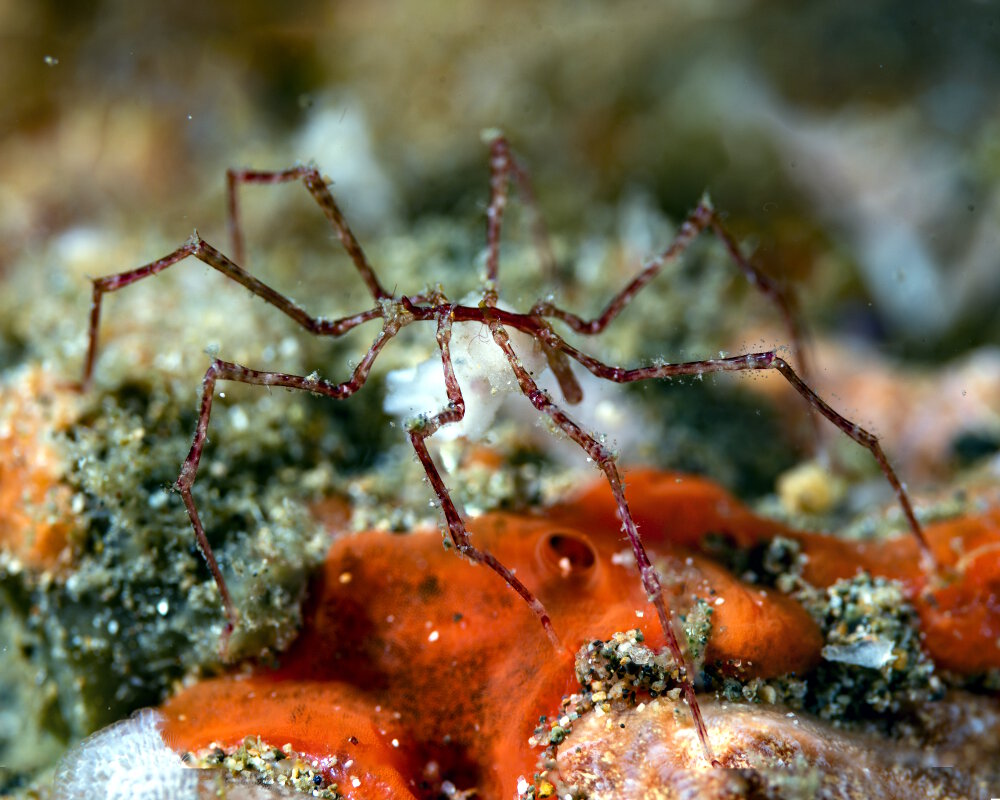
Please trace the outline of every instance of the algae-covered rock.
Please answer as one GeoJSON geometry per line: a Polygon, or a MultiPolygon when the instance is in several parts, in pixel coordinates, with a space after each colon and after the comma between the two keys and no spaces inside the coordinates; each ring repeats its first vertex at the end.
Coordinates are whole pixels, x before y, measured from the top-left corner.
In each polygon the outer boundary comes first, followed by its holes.
{"type": "MultiPolygon", "coordinates": [[[[52,684],[57,701],[49,706],[41,726],[75,738],[122,716],[138,706],[157,703],[172,683],[192,671],[218,667],[224,618],[218,592],[195,544],[187,513],[171,488],[190,443],[195,414],[182,412],[176,398],[155,382],[136,381],[103,393],[62,435],[62,452],[66,465],[64,484],[73,493],[71,529],[61,562],[41,569],[6,553],[1,571],[3,596],[40,684],[52,684]]],[[[194,494],[211,543],[231,589],[241,620],[225,654],[230,659],[283,649],[295,634],[309,571],[325,554],[329,536],[308,512],[308,502],[333,487],[332,457],[343,470],[350,462],[342,442],[342,426],[358,422],[343,408],[339,417],[307,399],[282,395],[251,398],[231,407],[220,406],[212,421],[212,438],[194,494]]]]}

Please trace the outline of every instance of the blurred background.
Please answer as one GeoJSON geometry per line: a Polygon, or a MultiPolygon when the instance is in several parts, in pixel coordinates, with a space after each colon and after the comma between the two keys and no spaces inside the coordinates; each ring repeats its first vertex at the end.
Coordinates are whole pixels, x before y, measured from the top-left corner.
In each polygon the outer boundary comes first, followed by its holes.
{"type": "MultiPolygon", "coordinates": [[[[274,2],[0,1],[0,391],[23,380],[25,362],[75,379],[85,352],[90,277],[120,271],[164,255],[198,231],[225,251],[224,171],[233,165],[272,169],[313,161],[322,169],[386,286],[411,294],[440,281],[453,301],[475,288],[483,254],[488,175],[483,129],[502,128],[534,179],[539,208],[553,235],[556,267],[540,270],[519,200],[511,205],[501,271],[503,298],[522,309],[549,292],[572,310],[592,314],[656,251],[707,190],[745,253],[798,299],[813,348],[811,383],[841,411],[878,434],[903,478],[922,488],[948,485],[949,471],[1000,450],[1000,3],[993,1],[646,0],[274,2]]],[[[93,439],[98,464],[125,486],[93,492],[65,456],[69,482],[100,514],[117,503],[172,514],[170,529],[153,513],[147,529],[175,537],[160,549],[205,581],[183,510],[166,491],[188,446],[206,349],[257,367],[336,376],[370,344],[370,329],[351,341],[311,340],[281,315],[193,263],[107,300],[90,414],[71,436],[93,439]],[[112,411],[137,405],[135,429],[149,441],[121,439],[112,411]]],[[[178,614],[168,620],[185,650],[153,624],[147,651],[131,635],[109,636],[120,662],[51,647],[81,629],[92,636],[90,614],[118,615],[123,604],[96,582],[88,607],[57,584],[9,573],[24,619],[0,616],[0,791],[23,786],[81,735],[161,698],[180,674],[215,658],[218,631],[178,614]],[[66,621],[47,609],[59,606],[88,618],[66,621]],[[121,684],[112,700],[99,677],[121,684]]],[[[297,492],[349,496],[364,526],[383,523],[395,508],[400,529],[438,520],[407,444],[381,413],[385,369],[414,366],[433,351],[406,331],[380,358],[366,397],[344,405],[230,386],[217,442],[250,477],[244,491],[266,485],[285,502],[297,492]]],[[[616,395],[594,380],[585,388],[596,422],[627,460],[707,473],[749,500],[783,494],[779,476],[817,451],[802,401],[781,380],[641,384],[616,395]]],[[[696,358],[793,344],[771,306],[747,287],[718,244],[707,243],[653,284],[589,351],[618,364],[696,358]]],[[[252,271],[321,315],[357,312],[370,302],[305,191],[292,187],[243,193],[252,271]]],[[[892,498],[870,455],[828,426],[820,438],[859,486],[824,524],[833,527],[892,498]]],[[[494,440],[514,474],[558,453],[534,417],[497,424],[494,440]]],[[[127,557],[105,576],[100,535],[75,572],[131,586],[136,559],[127,557]]],[[[486,502],[538,504],[536,472],[486,502]]],[[[257,540],[255,516],[228,546],[240,554],[257,540]]],[[[203,482],[204,491],[230,492],[219,470],[203,482]]],[[[480,490],[472,479],[457,490],[474,509],[480,490]]],[[[155,598],[167,580],[158,569],[144,578],[155,598]]],[[[201,614],[221,626],[216,602],[207,593],[201,614]]],[[[134,518],[122,513],[121,541],[134,542],[134,518]]]]}
{"type": "Polygon", "coordinates": [[[884,0],[862,4],[736,0],[506,3],[387,0],[363,3],[305,2],[132,3],[122,0],[64,3],[3,1],[0,10],[0,271],[66,229],[84,225],[135,231],[154,226],[181,242],[194,226],[222,229],[219,199],[226,165],[276,167],[313,159],[334,179],[362,235],[390,229],[425,214],[480,214],[486,198],[484,127],[501,127],[533,170],[545,215],[554,230],[582,235],[594,221],[593,211],[638,188],[676,220],[707,190],[770,272],[798,286],[813,325],[847,327],[910,358],[940,358],[997,338],[996,306],[1000,295],[1000,9],[995,2],[884,0]]]}

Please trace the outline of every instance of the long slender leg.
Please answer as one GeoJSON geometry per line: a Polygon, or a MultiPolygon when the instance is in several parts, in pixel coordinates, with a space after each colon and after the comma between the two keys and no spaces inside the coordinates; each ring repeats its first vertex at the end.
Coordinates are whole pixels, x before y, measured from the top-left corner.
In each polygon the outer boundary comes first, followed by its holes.
{"type": "Polygon", "coordinates": [[[650,561],[628,506],[622,478],[614,455],[603,445],[581,428],[541,390],[523,365],[513,349],[506,331],[496,318],[488,319],[493,339],[504,352],[513,370],[521,390],[537,410],[550,418],[571,439],[579,445],[604,473],[615,498],[624,531],[630,542],[640,573],[640,577],[648,598],[656,610],[669,652],[677,665],[683,670],[683,689],[706,759],[715,766],[721,766],[713,755],[707,731],[694,688],[694,669],[682,650],[668,611],[657,571],[650,561]]]}
{"type": "Polygon", "coordinates": [[[779,310],[793,343],[793,352],[798,363],[802,364],[801,327],[789,301],[774,281],[762,272],[740,252],[738,245],[725,228],[708,197],[704,196],[682,224],[673,241],[663,252],[646,263],[637,275],[611,299],[598,316],[588,320],[545,301],[537,303],[532,310],[533,314],[562,321],[579,334],[593,335],[601,333],[624,309],[641,290],[653,280],[666,265],[683,254],[703,231],[711,229],[722,242],[733,261],[751,285],[759,289],[779,310]]]}
{"type": "MultiPolygon", "coordinates": [[[[531,217],[532,235],[544,277],[553,277],[555,273],[555,260],[551,247],[549,234],[539,209],[529,173],[514,155],[506,138],[497,130],[486,131],[486,140],[490,147],[490,180],[491,196],[487,212],[488,223],[487,234],[488,259],[487,268],[487,289],[491,280],[494,289],[498,290],[496,283],[499,261],[499,235],[503,212],[506,205],[509,182],[513,179],[516,183],[521,200],[528,209],[531,217]]],[[[495,305],[495,296],[489,305],[495,305]]]]}
{"type": "Polygon", "coordinates": [[[509,146],[502,135],[497,135],[490,144],[490,199],[487,209],[487,260],[482,303],[488,307],[495,307],[498,299],[498,280],[500,237],[503,215],[507,204],[509,179],[512,166],[512,157],[509,146]]]}
{"type": "Polygon", "coordinates": [[[588,320],[574,313],[562,309],[549,302],[541,301],[533,307],[532,313],[544,317],[558,319],[577,332],[586,335],[595,335],[601,333],[623,310],[639,292],[655,278],[664,266],[677,258],[686,251],[697,236],[709,226],[714,212],[708,199],[704,197],[682,224],[671,244],[660,254],[646,263],[637,275],[610,300],[599,315],[588,320]]]}
{"type": "Polygon", "coordinates": [[[300,179],[334,228],[342,245],[354,264],[369,291],[376,300],[388,299],[390,295],[381,285],[363,249],[347,223],[328,186],[327,181],[314,166],[299,166],[288,169],[273,171],[249,170],[227,170],[227,187],[228,229],[231,237],[235,260],[242,265],[245,257],[245,246],[239,219],[239,209],[237,190],[238,184],[276,184],[300,179]]]}
{"type": "Polygon", "coordinates": [[[781,289],[776,282],[753,264],[741,251],[735,240],[722,223],[717,213],[706,196],[698,206],[707,203],[711,209],[709,224],[717,237],[724,245],[731,258],[752,286],[759,290],[777,308],[791,339],[791,351],[800,374],[805,377],[811,374],[804,342],[805,341],[800,319],[787,295],[781,289]]]}
{"type": "MultiPolygon", "coordinates": [[[[722,242],[733,261],[751,284],[777,306],[793,340],[796,358],[800,359],[801,328],[788,300],[776,283],[741,253],[735,241],[724,227],[709,198],[706,194],[683,223],[674,240],[660,255],[649,261],[635,277],[611,299],[600,315],[588,320],[542,300],[533,307],[531,314],[559,319],[579,333],[591,335],[601,333],[621,312],[638,292],[654,279],[664,266],[681,255],[701,232],[711,228],[722,242]]],[[[483,303],[490,307],[495,306],[498,298],[499,242],[503,216],[507,205],[510,179],[516,180],[522,197],[536,219],[533,233],[543,266],[554,262],[545,227],[539,212],[528,172],[516,159],[505,136],[492,130],[489,134],[490,154],[490,199],[487,211],[487,260],[483,303]]]]}
{"type": "Polygon", "coordinates": [[[378,306],[360,313],[334,320],[312,316],[295,303],[249,273],[206,242],[195,232],[185,244],[162,258],[131,270],[94,279],[93,284],[88,347],[83,372],[82,385],[85,390],[91,382],[97,352],[101,307],[104,294],[117,291],[143,279],[159,273],[189,257],[194,257],[238,283],[282,312],[311,333],[318,335],[338,336],[363,323],[382,316],[382,309],[378,306]]]}
{"type": "MultiPolygon", "coordinates": [[[[632,280],[612,298],[598,316],[587,320],[546,301],[536,303],[531,313],[540,317],[560,320],[578,333],[589,335],[599,334],[617,317],[639,292],[653,280],[667,264],[680,257],[706,228],[713,230],[726,248],[731,258],[753,287],[757,287],[777,307],[791,338],[793,355],[806,375],[801,327],[789,301],[774,282],[754,266],[742,253],[722,224],[706,194],[684,221],[671,244],[659,255],[648,262],[632,280]]],[[[545,347],[545,353],[567,401],[573,403],[582,398],[582,393],[565,360],[558,355],[559,348],[545,347]]]]}
{"type": "Polygon", "coordinates": [[[434,416],[423,418],[409,428],[409,437],[413,447],[441,504],[445,516],[450,538],[457,550],[472,561],[486,565],[501,577],[529,606],[536,615],[556,649],[562,650],[562,646],[554,630],[549,615],[544,606],[524,584],[504,565],[490,553],[475,547],[472,543],[464,522],[453,501],[436,465],[431,457],[425,441],[444,425],[462,420],[465,413],[465,403],[453,366],[450,354],[450,342],[453,317],[449,310],[437,315],[437,342],[440,350],[447,394],[449,400],[448,407],[434,416]]]}
{"type": "MultiPolygon", "coordinates": [[[[504,211],[507,205],[509,184],[512,177],[517,182],[523,200],[531,211],[533,218],[533,233],[544,271],[554,274],[554,261],[549,244],[548,234],[538,210],[528,173],[516,160],[505,137],[495,131],[490,142],[490,184],[491,194],[487,212],[487,260],[483,299],[483,304],[488,307],[496,307],[499,288],[498,280],[500,237],[504,211]]],[[[572,405],[582,401],[582,389],[572,372],[566,357],[557,349],[548,348],[543,345],[544,353],[566,401],[572,405]]]]}
{"type": "Polygon", "coordinates": [[[640,381],[719,372],[776,369],[810,406],[853,440],[870,451],[893,489],[911,531],[918,543],[926,571],[931,575],[936,571],[937,565],[906,490],[884,452],[878,437],[843,416],[816,394],[793,368],[773,350],[731,357],[627,369],[611,366],[576,349],[548,328],[542,328],[540,334],[548,347],[561,350],[569,357],[577,361],[595,376],[617,383],[627,383],[640,381]]]}
{"type": "Polygon", "coordinates": [[[192,444],[174,487],[181,495],[195,533],[197,543],[219,589],[227,620],[227,624],[223,642],[223,647],[239,618],[226,583],[207,538],[192,495],[192,491],[207,436],[216,383],[221,379],[255,385],[276,386],[305,391],[336,399],[346,399],[364,386],[377,355],[398,329],[398,323],[387,321],[367,353],[354,370],[350,378],[342,383],[335,383],[315,377],[257,370],[215,358],[204,375],[199,415],[192,444]]]}
{"type": "Polygon", "coordinates": [[[543,274],[550,277],[555,275],[555,260],[551,247],[549,234],[539,209],[529,173],[514,155],[506,138],[497,131],[488,131],[485,136],[490,148],[490,200],[487,210],[487,260],[484,302],[489,306],[494,306],[497,302],[500,235],[503,214],[507,204],[510,181],[516,182],[521,201],[528,208],[533,239],[543,274]]]}
{"type": "MultiPolygon", "coordinates": [[[[713,209],[710,219],[710,225],[716,236],[724,245],[732,260],[746,277],[749,283],[774,304],[781,316],[791,341],[791,351],[794,361],[798,366],[798,373],[804,379],[804,383],[809,382],[812,373],[800,318],[793,308],[789,298],[771,278],[756,267],[741,251],[736,242],[723,225],[717,213],[713,209]]],[[[829,461],[823,443],[823,438],[818,416],[810,412],[809,416],[813,437],[813,456],[825,464],[829,461]]]]}

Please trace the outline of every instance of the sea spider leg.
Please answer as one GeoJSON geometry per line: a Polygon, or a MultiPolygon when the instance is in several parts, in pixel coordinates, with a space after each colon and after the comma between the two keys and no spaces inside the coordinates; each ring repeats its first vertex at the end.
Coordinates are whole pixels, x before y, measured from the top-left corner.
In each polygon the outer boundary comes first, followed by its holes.
{"type": "MultiPolygon", "coordinates": [[[[506,138],[502,133],[493,128],[483,132],[483,140],[490,146],[491,190],[491,208],[495,198],[502,196],[503,200],[497,205],[501,214],[506,201],[506,185],[511,178],[516,182],[521,201],[529,210],[531,217],[531,231],[543,275],[548,278],[554,277],[556,268],[555,258],[551,246],[548,230],[538,205],[529,172],[514,155],[506,138]]],[[[490,253],[495,269],[499,256],[499,219],[496,238],[488,237],[490,253]]]]}
{"type": "MultiPolygon", "coordinates": [[[[503,216],[508,200],[508,190],[511,179],[517,181],[523,200],[531,210],[534,219],[533,234],[544,272],[554,273],[554,261],[548,241],[548,235],[536,206],[534,194],[527,171],[517,162],[505,137],[495,131],[490,131],[490,199],[487,209],[487,259],[482,302],[487,307],[495,307],[498,299],[499,285],[498,281],[500,238],[503,216]]],[[[548,347],[543,342],[543,353],[566,401],[571,404],[577,404],[583,399],[583,393],[566,357],[561,351],[548,347]]]]}
{"type": "Polygon", "coordinates": [[[627,383],[652,379],[720,372],[773,369],[777,370],[810,406],[853,440],[870,451],[893,489],[911,531],[919,544],[925,569],[930,575],[936,571],[937,565],[906,490],[889,461],[877,437],[839,413],[813,391],[795,370],[773,350],[725,358],[625,369],[609,365],[578,350],[561,338],[550,328],[542,327],[538,335],[547,340],[550,347],[561,349],[568,357],[577,361],[595,376],[617,383],[627,383]]]}
{"type": "Polygon", "coordinates": [[[298,166],[287,169],[274,171],[248,170],[227,170],[227,203],[228,215],[227,226],[231,237],[235,261],[243,264],[245,255],[244,241],[239,220],[239,207],[236,188],[242,183],[271,185],[301,179],[304,185],[334,228],[342,245],[352,260],[362,279],[375,300],[387,300],[392,296],[381,285],[363,249],[347,223],[328,186],[328,182],[314,166],[298,166]]]}
{"type": "Polygon", "coordinates": [[[791,351],[800,375],[806,378],[811,374],[804,343],[805,339],[800,320],[789,298],[772,278],[755,266],[753,262],[744,255],[706,196],[699,204],[699,208],[706,203],[709,207],[709,224],[716,236],[723,244],[731,258],[752,286],[762,293],[778,310],[791,339],[791,351]]]}
{"type": "Polygon", "coordinates": [[[339,384],[315,377],[257,370],[215,358],[204,375],[198,421],[192,444],[173,488],[180,493],[192,524],[198,545],[219,589],[228,623],[223,638],[223,650],[239,618],[226,583],[207,538],[192,495],[193,488],[207,435],[216,383],[221,379],[253,385],[276,386],[306,391],[339,400],[350,397],[364,385],[376,358],[382,349],[401,327],[399,317],[385,320],[381,330],[368,351],[355,368],[350,378],[339,384]]]}
{"type": "MultiPolygon", "coordinates": [[[[586,335],[598,335],[618,316],[637,294],[655,278],[666,265],[681,256],[704,230],[711,229],[723,244],[732,260],[750,283],[776,306],[792,341],[793,356],[801,366],[805,363],[802,343],[803,337],[800,323],[791,303],[777,284],[743,255],[735,241],[725,228],[709,197],[705,194],[681,225],[673,240],[664,251],[647,262],[636,276],[611,299],[600,314],[588,320],[545,301],[539,301],[532,309],[532,314],[560,320],[578,333],[586,335]]],[[[807,370],[799,368],[805,374],[807,370]]]]}
{"type": "Polygon", "coordinates": [[[706,726],[695,694],[693,666],[682,651],[668,611],[657,571],[650,561],[627,503],[622,477],[615,457],[606,447],[585,431],[560,408],[539,387],[525,368],[513,348],[508,334],[498,319],[487,312],[487,320],[494,340],[505,354],[522,392],[537,410],[550,418],[567,436],[581,447],[606,476],[616,501],[623,528],[633,550],[643,587],[657,614],[670,654],[683,673],[682,687],[706,758],[713,766],[722,766],[713,756],[706,726]]]}
{"type": "Polygon", "coordinates": [[[291,300],[247,272],[222,253],[207,243],[195,232],[186,243],[164,257],[137,268],[93,280],[92,300],[89,329],[89,341],[83,372],[82,387],[85,391],[91,383],[96,358],[102,301],[104,294],[117,291],[143,279],[159,273],[189,257],[194,257],[240,284],[282,312],[311,333],[318,335],[338,336],[363,323],[382,316],[382,309],[378,307],[335,320],[312,316],[291,300]]]}
{"type": "Polygon", "coordinates": [[[528,605],[536,615],[556,649],[562,651],[562,646],[544,606],[524,584],[503,564],[490,553],[479,549],[473,545],[463,520],[427,448],[426,440],[444,425],[461,421],[465,414],[465,402],[454,369],[450,353],[451,328],[454,319],[453,307],[446,306],[437,308],[437,343],[440,350],[447,394],[449,401],[447,408],[433,416],[421,417],[410,425],[408,433],[412,445],[441,504],[451,540],[458,552],[474,562],[485,564],[503,579],[528,605]]]}
{"type": "MultiPolygon", "coordinates": [[[[663,252],[646,263],[637,275],[611,299],[600,314],[588,320],[545,301],[536,302],[531,314],[560,320],[577,332],[586,335],[598,335],[612,322],[643,288],[651,282],[667,264],[681,256],[702,232],[711,229],[723,244],[731,259],[753,287],[759,291],[776,307],[789,334],[793,359],[799,366],[799,373],[807,378],[810,373],[804,342],[804,335],[801,324],[791,302],[775,281],[760,270],[742,252],[723,224],[706,193],[682,224],[674,239],[663,252]]],[[[822,458],[821,434],[817,417],[809,414],[817,450],[822,458]]],[[[545,351],[551,365],[560,360],[548,354],[561,351],[546,347],[545,351]]],[[[559,369],[569,372],[568,364],[562,363],[559,369]]],[[[553,366],[554,373],[559,376],[559,371],[553,366]]],[[[560,376],[560,387],[564,381],[560,376]]]]}

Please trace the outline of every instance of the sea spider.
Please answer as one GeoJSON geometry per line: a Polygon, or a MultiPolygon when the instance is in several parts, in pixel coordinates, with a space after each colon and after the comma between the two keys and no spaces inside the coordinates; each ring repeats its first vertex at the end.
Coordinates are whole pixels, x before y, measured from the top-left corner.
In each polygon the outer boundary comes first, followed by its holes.
{"type": "MultiPolygon", "coordinates": [[[[575,348],[556,332],[550,321],[559,321],[580,334],[600,334],[667,263],[681,255],[701,232],[710,230],[717,236],[746,278],[776,304],[789,327],[795,348],[799,337],[789,305],[775,284],[744,257],[706,197],[686,218],[670,246],[643,267],[594,319],[586,319],[547,302],[538,302],[526,313],[507,311],[498,305],[501,225],[511,182],[516,183],[524,200],[534,204],[529,177],[501,134],[490,133],[491,194],[487,212],[487,257],[481,299],[476,306],[450,302],[439,290],[415,295],[398,295],[385,289],[343,216],[322,174],[312,165],[276,171],[228,170],[228,218],[234,256],[233,260],[194,234],[186,243],[164,257],[140,267],[94,280],[87,351],[82,384],[89,386],[95,364],[102,297],[158,273],[192,256],[244,286],[316,336],[339,336],[367,322],[381,319],[381,329],[349,378],[337,384],[317,377],[258,370],[214,357],[204,376],[199,416],[193,442],[175,485],[183,500],[200,549],[218,587],[225,610],[228,636],[239,618],[226,583],[209,544],[191,493],[207,435],[216,383],[221,380],[302,390],[335,399],[346,399],[363,387],[381,350],[404,327],[418,321],[433,321],[449,404],[437,414],[421,416],[409,424],[408,436],[443,510],[451,543],[468,559],[488,566],[528,603],[556,648],[562,647],[543,604],[503,563],[472,543],[463,520],[428,449],[427,440],[443,426],[463,420],[466,406],[449,351],[454,323],[477,323],[486,327],[508,363],[519,388],[532,405],[586,452],[607,478],[638,567],[642,585],[656,612],[671,656],[683,669],[683,690],[707,759],[714,761],[695,693],[693,671],[679,644],[656,570],[650,562],[628,505],[624,482],[614,453],[577,423],[539,385],[510,341],[509,329],[521,332],[536,341],[558,381],[566,403],[579,403],[583,393],[570,368],[570,358],[599,378],[618,383],[720,372],[774,369],[822,416],[871,452],[893,488],[914,536],[919,542],[926,564],[932,564],[929,550],[907,494],[875,436],[842,416],[820,398],[775,350],[713,359],[627,368],[609,365],[575,348]],[[333,227],[374,301],[372,308],[337,319],[312,316],[294,302],[245,271],[237,196],[240,184],[274,184],[301,180],[333,227]]],[[[549,258],[544,229],[536,213],[535,236],[544,258],[549,258]]]]}

